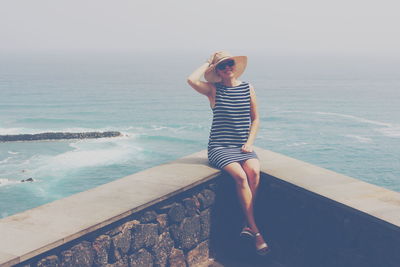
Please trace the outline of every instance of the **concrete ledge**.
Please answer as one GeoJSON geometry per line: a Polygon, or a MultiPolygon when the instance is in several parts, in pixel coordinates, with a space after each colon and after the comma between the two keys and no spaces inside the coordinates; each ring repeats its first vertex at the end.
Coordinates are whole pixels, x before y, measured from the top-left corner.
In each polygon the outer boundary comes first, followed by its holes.
{"type": "Polygon", "coordinates": [[[267,150],[259,149],[255,149],[260,159],[262,172],[320,195],[345,205],[368,214],[399,227],[400,227],[400,193],[396,192],[343,175],[314,165],[267,150]]]}

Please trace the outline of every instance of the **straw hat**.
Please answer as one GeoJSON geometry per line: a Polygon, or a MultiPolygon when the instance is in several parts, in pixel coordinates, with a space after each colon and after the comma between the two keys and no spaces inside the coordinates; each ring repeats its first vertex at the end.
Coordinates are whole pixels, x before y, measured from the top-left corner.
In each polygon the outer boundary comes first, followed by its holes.
{"type": "Polygon", "coordinates": [[[243,73],[246,67],[247,63],[247,57],[245,56],[232,56],[229,52],[225,51],[221,51],[216,53],[215,52],[214,58],[205,72],[204,77],[207,81],[212,82],[219,82],[221,81],[221,77],[217,74],[216,70],[216,66],[223,61],[227,60],[228,59],[233,59],[235,62],[234,73],[234,77],[237,78],[243,73]]]}

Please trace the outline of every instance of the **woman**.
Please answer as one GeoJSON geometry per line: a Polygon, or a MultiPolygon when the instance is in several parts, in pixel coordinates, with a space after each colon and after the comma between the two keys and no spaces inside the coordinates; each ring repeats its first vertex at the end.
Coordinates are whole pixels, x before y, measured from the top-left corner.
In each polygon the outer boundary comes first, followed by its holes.
{"type": "Polygon", "coordinates": [[[237,79],[244,71],[247,64],[247,56],[233,56],[224,50],[215,53],[200,67],[188,77],[188,82],[191,87],[208,98],[213,112],[213,119],[208,146],[208,157],[210,164],[229,173],[235,181],[237,193],[246,218],[246,222],[240,235],[254,238],[257,253],[264,256],[268,251],[268,247],[259,231],[254,218],[253,207],[260,178],[260,163],[253,149],[253,145],[259,125],[259,118],[256,103],[256,97],[254,89],[249,83],[242,82],[237,79]],[[203,74],[207,82],[201,81],[203,74]]]}

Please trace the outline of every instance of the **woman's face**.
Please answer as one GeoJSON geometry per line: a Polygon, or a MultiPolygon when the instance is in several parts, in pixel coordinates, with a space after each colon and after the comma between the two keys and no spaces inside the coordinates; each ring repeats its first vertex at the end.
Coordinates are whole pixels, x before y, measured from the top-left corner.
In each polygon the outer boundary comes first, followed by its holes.
{"type": "Polygon", "coordinates": [[[221,62],[217,65],[217,74],[223,79],[229,79],[234,77],[235,65],[233,60],[229,59],[221,62]]]}

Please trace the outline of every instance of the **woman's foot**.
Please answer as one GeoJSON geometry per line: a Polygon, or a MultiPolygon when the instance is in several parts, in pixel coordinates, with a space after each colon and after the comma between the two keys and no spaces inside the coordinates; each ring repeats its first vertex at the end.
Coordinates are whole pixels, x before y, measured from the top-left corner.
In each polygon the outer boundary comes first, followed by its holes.
{"type": "Polygon", "coordinates": [[[248,238],[253,238],[255,237],[251,229],[251,228],[246,225],[242,228],[242,230],[240,234],[241,237],[248,238]]]}
{"type": "Polygon", "coordinates": [[[261,234],[258,232],[259,233],[254,233],[255,245],[257,254],[262,255],[262,256],[267,254],[269,251],[269,247],[267,243],[264,240],[261,234]]]}
{"type": "Polygon", "coordinates": [[[269,247],[267,243],[264,240],[262,236],[259,232],[254,232],[251,228],[246,225],[242,228],[242,230],[240,234],[241,237],[251,238],[254,239],[255,245],[256,250],[257,254],[262,255],[266,255],[269,251],[269,247]]]}

